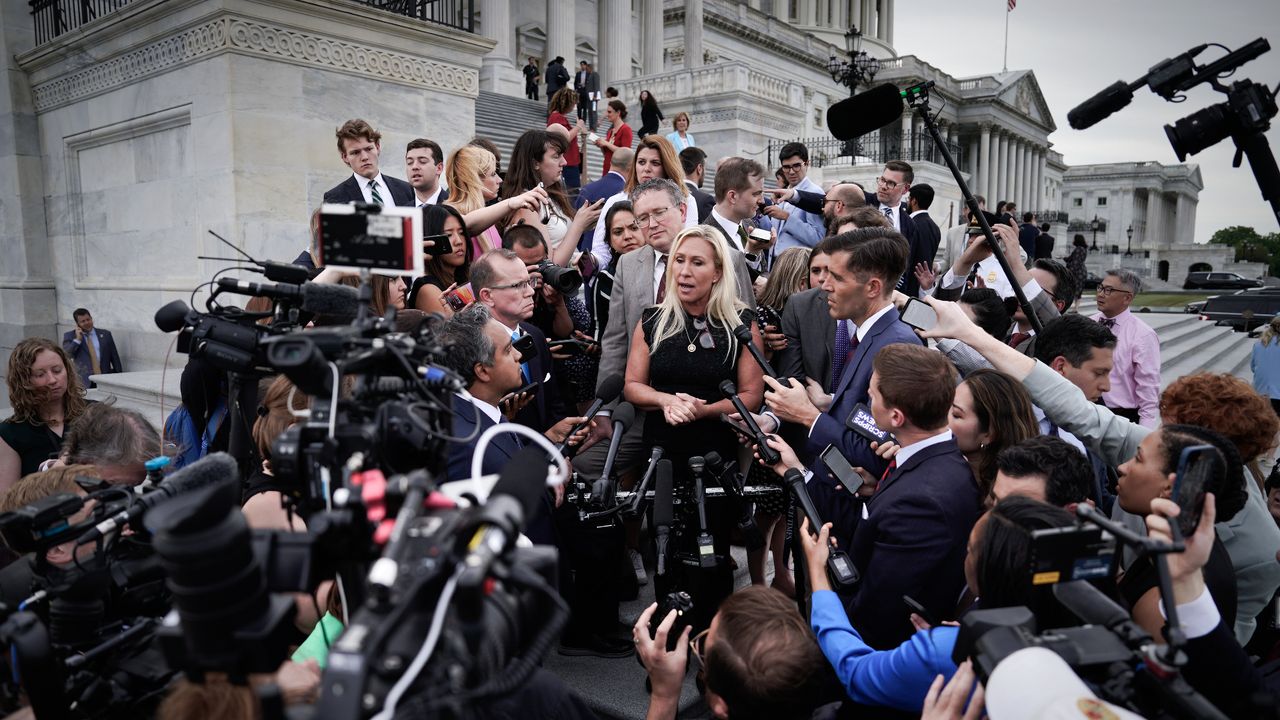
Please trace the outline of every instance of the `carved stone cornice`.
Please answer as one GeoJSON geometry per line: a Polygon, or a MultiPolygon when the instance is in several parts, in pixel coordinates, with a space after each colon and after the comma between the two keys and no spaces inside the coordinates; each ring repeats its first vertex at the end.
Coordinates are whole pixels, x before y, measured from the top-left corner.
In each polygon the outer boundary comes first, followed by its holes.
{"type": "Polygon", "coordinates": [[[479,74],[477,70],[274,24],[231,16],[225,16],[175,32],[168,36],[34,86],[32,90],[36,112],[42,112],[120,87],[154,75],[223,53],[236,53],[350,74],[427,89],[474,97],[478,94],[479,74]]]}

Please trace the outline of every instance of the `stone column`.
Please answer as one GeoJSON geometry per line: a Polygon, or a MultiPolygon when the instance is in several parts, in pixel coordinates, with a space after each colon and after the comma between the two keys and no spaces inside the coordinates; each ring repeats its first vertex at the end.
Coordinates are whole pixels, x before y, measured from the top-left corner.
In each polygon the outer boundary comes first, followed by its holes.
{"type": "Polygon", "coordinates": [[[764,10],[776,18],[785,21],[789,20],[789,4],[788,0],[765,0],[763,7],[764,10]]]}
{"type": "Polygon", "coordinates": [[[1044,185],[1045,179],[1045,164],[1046,160],[1044,147],[1041,147],[1036,149],[1035,160],[1035,197],[1038,210],[1050,210],[1046,201],[1044,185]]]}
{"type": "Polygon", "coordinates": [[[599,58],[595,70],[599,73],[601,93],[608,86],[630,78],[632,73],[631,58],[631,41],[633,32],[631,6],[631,0],[599,0],[597,7],[597,46],[599,50],[599,58]]]}
{"type": "Polygon", "coordinates": [[[1012,155],[1011,164],[1012,172],[1010,197],[1016,203],[1019,210],[1026,208],[1023,199],[1024,189],[1023,172],[1025,164],[1025,142],[1020,138],[1016,138],[1011,149],[1012,155]]]}
{"type": "Polygon", "coordinates": [[[914,115],[911,113],[905,113],[902,117],[901,127],[900,131],[902,135],[900,149],[898,155],[898,159],[906,160],[909,156],[914,138],[912,132],[914,115]]]}
{"type": "Polygon", "coordinates": [[[872,36],[874,19],[875,0],[859,0],[860,4],[860,17],[859,28],[866,36],[872,36]]]}
{"type": "Polygon", "coordinates": [[[543,69],[557,56],[565,58],[565,65],[571,76],[576,71],[577,61],[575,57],[576,35],[575,21],[576,17],[574,0],[546,0],[546,56],[543,69]]]}
{"type": "Polygon", "coordinates": [[[497,44],[483,59],[480,82],[483,90],[521,97],[525,94],[523,77],[513,58],[514,51],[514,39],[510,19],[511,15],[510,0],[481,0],[480,5],[481,29],[484,37],[494,40],[497,44]]]}
{"type": "Polygon", "coordinates": [[[1029,142],[1024,145],[1024,156],[1022,206],[1021,207],[1029,211],[1033,211],[1037,209],[1034,205],[1032,198],[1034,193],[1033,188],[1034,172],[1032,166],[1033,151],[1029,142]]]}
{"type": "Polygon", "coordinates": [[[1000,153],[1000,171],[999,192],[993,202],[1009,199],[1012,192],[1012,181],[1013,139],[1010,134],[1004,133],[1001,138],[1000,153]]]}
{"type": "Polygon", "coordinates": [[[643,56],[642,61],[645,74],[656,74],[664,71],[664,37],[663,4],[662,0],[643,0],[641,11],[642,15],[643,43],[643,56]]]}
{"type": "Polygon", "coordinates": [[[994,194],[993,183],[993,176],[991,170],[991,124],[982,122],[980,129],[976,182],[974,192],[986,196],[988,203],[992,202],[991,198],[994,194]]]}
{"type": "Polygon", "coordinates": [[[685,56],[685,69],[699,68],[703,63],[703,50],[702,46],[703,26],[703,0],[685,0],[684,44],[685,56]]]}
{"type": "Polygon", "coordinates": [[[886,16],[885,23],[886,27],[884,36],[887,43],[892,47],[894,35],[894,4],[895,0],[882,0],[886,9],[886,16]]]}
{"type": "Polygon", "coordinates": [[[1003,198],[1005,190],[1005,174],[1004,170],[1007,157],[1007,136],[1003,131],[997,130],[997,136],[993,141],[992,158],[993,162],[992,173],[992,183],[993,191],[988,198],[988,209],[994,211],[996,203],[1003,198]]]}

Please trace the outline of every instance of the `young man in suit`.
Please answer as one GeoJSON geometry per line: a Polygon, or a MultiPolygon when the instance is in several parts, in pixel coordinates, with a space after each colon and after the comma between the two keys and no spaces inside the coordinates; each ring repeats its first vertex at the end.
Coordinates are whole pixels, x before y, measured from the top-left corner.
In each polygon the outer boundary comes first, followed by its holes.
{"type": "Polygon", "coordinates": [[[444,169],[444,157],[440,146],[432,140],[419,137],[408,144],[406,150],[406,173],[415,194],[413,205],[419,206],[443,204],[448,196],[448,192],[440,182],[444,169]]]}
{"type": "Polygon", "coordinates": [[[753,259],[748,261],[748,267],[754,279],[761,269],[761,257],[768,248],[768,243],[761,243],[750,237],[742,223],[752,218],[763,196],[763,183],[765,170],[761,164],[753,160],[734,157],[721,164],[715,179],[715,205],[706,224],[720,231],[731,249],[751,255],[753,259]]]}
{"type": "Polygon", "coordinates": [[[685,186],[689,193],[695,200],[699,223],[705,223],[709,217],[716,201],[714,195],[701,190],[705,173],[706,152],[696,147],[688,147],[679,153],[680,160],[685,176],[685,186]]]}
{"type": "Polygon", "coordinates": [[[878,209],[889,221],[891,225],[907,239],[910,249],[906,271],[897,284],[897,288],[909,297],[917,297],[919,289],[919,284],[912,271],[917,264],[923,263],[931,265],[933,254],[930,250],[930,240],[923,237],[910,215],[910,210],[901,200],[910,191],[915,172],[910,164],[900,160],[888,161],[876,183],[875,197],[868,195],[868,204],[878,209]]]}
{"type": "Polygon", "coordinates": [[[912,186],[909,191],[907,205],[910,212],[909,216],[928,245],[928,251],[929,263],[932,263],[941,242],[941,230],[931,217],[928,211],[932,204],[935,196],[935,192],[931,185],[920,183],[912,186]]]}
{"type": "Polygon", "coordinates": [[[72,314],[77,328],[64,334],[62,341],[63,350],[72,358],[83,387],[87,389],[96,386],[88,380],[90,375],[94,375],[123,372],[123,367],[113,337],[109,331],[95,328],[92,316],[86,308],[77,308],[72,314]]]}
{"type": "Polygon", "coordinates": [[[546,91],[546,96],[548,103],[558,91],[564,88],[571,79],[568,72],[564,66],[565,59],[561,56],[556,56],[547,66],[545,71],[546,91]]]}
{"type": "Polygon", "coordinates": [[[597,126],[597,118],[596,101],[599,95],[599,75],[587,61],[581,61],[579,70],[574,80],[574,85],[578,95],[578,117],[584,119],[593,132],[597,126]]]}
{"type": "MultiPolygon", "coordinates": [[[[903,643],[915,632],[901,598],[906,595],[916,599],[937,618],[953,617],[957,598],[965,583],[964,566],[968,536],[982,509],[982,497],[967,460],[959,450],[947,425],[958,377],[954,367],[941,353],[916,345],[898,343],[884,347],[875,357],[869,388],[871,412],[878,427],[893,433],[900,446],[890,463],[861,463],[877,480],[862,486],[870,492],[866,513],[848,545],[842,542],[861,577],[846,605],[850,620],[873,649],[890,649],[903,643]]],[[[784,458],[774,469],[780,473],[802,466],[794,452],[781,440],[770,440],[784,458]]],[[[869,452],[869,443],[859,435],[859,443],[869,452]]]]}
{"type": "MultiPolygon", "coordinates": [[[[787,202],[770,206],[764,210],[768,216],[781,223],[774,253],[778,254],[792,247],[815,248],[826,234],[821,212],[813,212],[787,202]]],[[[822,193],[821,188],[806,176],[809,166],[809,153],[806,146],[796,141],[783,146],[779,153],[779,160],[784,177],[790,188],[800,192],[822,193]]]]}
{"type": "Polygon", "coordinates": [[[382,174],[379,169],[380,145],[381,134],[362,119],[351,119],[336,130],[337,145],[341,160],[352,170],[353,175],[324,194],[323,199],[325,203],[347,203],[358,202],[406,207],[411,207],[415,204],[413,187],[407,182],[382,174]]]}

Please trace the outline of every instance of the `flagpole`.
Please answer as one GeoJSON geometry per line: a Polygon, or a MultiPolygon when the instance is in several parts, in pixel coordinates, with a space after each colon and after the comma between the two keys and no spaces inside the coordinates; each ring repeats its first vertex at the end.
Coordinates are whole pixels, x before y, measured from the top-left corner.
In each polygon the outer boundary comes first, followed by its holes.
{"type": "Polygon", "coordinates": [[[1007,2],[1006,7],[1006,21],[1004,41],[1004,47],[1003,72],[1007,73],[1008,69],[1007,61],[1008,41],[1009,16],[1010,14],[1010,6],[1007,2]]]}

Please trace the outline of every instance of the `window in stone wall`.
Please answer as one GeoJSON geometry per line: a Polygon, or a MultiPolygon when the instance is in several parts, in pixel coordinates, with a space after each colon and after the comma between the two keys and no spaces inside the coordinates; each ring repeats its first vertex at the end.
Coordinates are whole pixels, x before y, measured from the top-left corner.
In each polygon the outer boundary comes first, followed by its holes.
{"type": "Polygon", "coordinates": [[[823,122],[823,111],[821,107],[816,107],[813,109],[814,115],[814,120],[813,124],[815,129],[821,129],[824,127],[823,122]]]}
{"type": "Polygon", "coordinates": [[[1083,199],[1078,197],[1072,199],[1072,207],[1083,207],[1083,199]]]}
{"type": "Polygon", "coordinates": [[[1107,206],[1107,197],[1098,197],[1097,200],[1097,206],[1102,207],[1107,206]]]}

